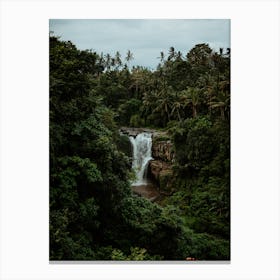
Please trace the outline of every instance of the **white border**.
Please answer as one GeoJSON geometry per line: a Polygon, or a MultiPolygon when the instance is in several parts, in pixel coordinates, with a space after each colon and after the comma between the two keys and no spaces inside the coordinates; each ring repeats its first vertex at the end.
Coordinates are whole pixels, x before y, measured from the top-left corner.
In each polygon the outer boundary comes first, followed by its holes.
{"type": "Polygon", "coordinates": [[[136,279],[218,279],[279,279],[279,220],[279,41],[279,1],[271,1],[122,1],[22,1],[1,1],[1,158],[1,208],[0,279],[118,279],[123,280],[136,279]],[[48,261],[48,22],[49,18],[231,18],[232,76],[232,255],[231,264],[171,265],[118,265],[114,264],[78,265],[50,265],[48,261]]]}

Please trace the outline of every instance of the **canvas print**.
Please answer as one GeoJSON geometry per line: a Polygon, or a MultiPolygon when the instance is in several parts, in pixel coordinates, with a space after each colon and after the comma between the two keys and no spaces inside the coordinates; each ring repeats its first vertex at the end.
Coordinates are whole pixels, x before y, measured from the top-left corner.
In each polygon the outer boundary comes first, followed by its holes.
{"type": "Polygon", "coordinates": [[[179,261],[183,262],[230,261],[230,38],[230,20],[224,19],[117,19],[50,19],[49,24],[49,129],[50,176],[49,197],[49,261],[179,261]]]}

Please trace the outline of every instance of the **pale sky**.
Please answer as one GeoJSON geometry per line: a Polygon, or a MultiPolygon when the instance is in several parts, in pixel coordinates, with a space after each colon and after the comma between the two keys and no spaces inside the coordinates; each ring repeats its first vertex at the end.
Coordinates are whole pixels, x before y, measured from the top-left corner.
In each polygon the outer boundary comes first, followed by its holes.
{"type": "Polygon", "coordinates": [[[159,63],[160,52],[162,51],[166,54],[172,45],[176,51],[181,51],[184,56],[197,44],[204,43],[208,43],[210,47],[218,51],[220,47],[225,49],[230,46],[230,20],[226,19],[207,19],[203,20],[187,19],[162,20],[120,19],[85,19],[81,20],[77,19],[50,19],[50,31],[54,31],[55,36],[60,36],[62,40],[69,40],[77,46],[79,50],[91,49],[99,53],[103,52],[103,54],[109,53],[113,56],[118,50],[124,58],[128,49],[133,53],[134,59],[130,64],[144,66],[154,70],[159,63]]]}

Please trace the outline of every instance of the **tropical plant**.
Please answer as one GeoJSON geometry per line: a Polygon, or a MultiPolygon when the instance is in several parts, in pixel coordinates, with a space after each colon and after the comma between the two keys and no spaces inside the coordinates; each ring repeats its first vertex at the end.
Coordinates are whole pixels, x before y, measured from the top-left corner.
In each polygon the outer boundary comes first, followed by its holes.
{"type": "Polygon", "coordinates": [[[181,93],[181,100],[185,107],[186,106],[191,105],[192,110],[193,114],[193,118],[197,116],[197,109],[200,103],[201,103],[200,90],[196,88],[190,87],[186,90],[183,90],[181,93]]]}

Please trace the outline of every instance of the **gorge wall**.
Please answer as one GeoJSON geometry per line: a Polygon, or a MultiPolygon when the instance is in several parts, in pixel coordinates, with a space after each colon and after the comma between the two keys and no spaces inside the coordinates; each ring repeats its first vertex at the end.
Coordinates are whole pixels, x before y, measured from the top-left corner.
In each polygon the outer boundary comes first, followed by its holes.
{"type": "Polygon", "coordinates": [[[170,194],[173,190],[172,185],[173,187],[173,174],[172,165],[175,158],[175,154],[173,150],[173,146],[170,139],[166,133],[159,132],[155,132],[153,135],[152,154],[153,160],[150,161],[149,166],[149,174],[152,179],[156,184],[158,186],[159,190],[162,194],[170,194]]]}

